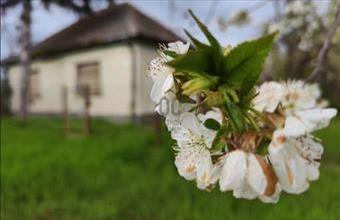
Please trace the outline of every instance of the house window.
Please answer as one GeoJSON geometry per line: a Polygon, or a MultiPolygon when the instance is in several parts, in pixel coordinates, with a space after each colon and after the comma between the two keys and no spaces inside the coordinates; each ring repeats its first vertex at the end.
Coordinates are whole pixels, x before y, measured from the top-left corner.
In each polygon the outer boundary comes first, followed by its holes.
{"type": "Polygon", "coordinates": [[[99,65],[96,61],[92,63],[87,63],[79,64],[77,67],[77,90],[78,94],[82,95],[84,92],[86,88],[88,88],[91,95],[100,95],[101,91],[100,80],[99,65]]]}
{"type": "Polygon", "coordinates": [[[41,97],[40,84],[39,72],[36,70],[32,70],[30,71],[29,80],[29,92],[28,90],[29,96],[29,103],[33,103],[38,99],[41,97]]]}

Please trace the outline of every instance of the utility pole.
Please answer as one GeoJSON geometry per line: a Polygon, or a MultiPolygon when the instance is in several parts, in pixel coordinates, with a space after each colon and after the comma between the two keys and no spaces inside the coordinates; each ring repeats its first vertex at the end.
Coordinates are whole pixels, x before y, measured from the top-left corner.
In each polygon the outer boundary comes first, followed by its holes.
{"type": "Polygon", "coordinates": [[[85,86],[83,90],[84,105],[83,118],[83,124],[82,129],[83,127],[83,132],[85,135],[89,135],[90,133],[90,126],[89,109],[91,104],[90,95],[90,88],[89,86],[85,86]]]}
{"type": "Polygon", "coordinates": [[[68,91],[66,86],[63,86],[62,89],[61,93],[62,97],[62,105],[63,113],[64,129],[64,133],[67,134],[68,134],[70,130],[69,125],[69,119],[68,102],[68,91]]]}

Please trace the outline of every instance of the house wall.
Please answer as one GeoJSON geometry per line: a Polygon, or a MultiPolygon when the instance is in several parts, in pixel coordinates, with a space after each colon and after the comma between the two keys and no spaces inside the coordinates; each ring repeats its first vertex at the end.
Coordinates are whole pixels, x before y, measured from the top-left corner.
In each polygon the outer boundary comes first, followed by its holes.
{"type": "MultiPolygon", "coordinates": [[[[41,96],[33,103],[29,105],[29,110],[34,113],[39,112],[52,113],[56,113],[61,111],[61,105],[60,96],[61,92],[60,88],[62,83],[62,75],[61,66],[57,65],[61,62],[60,61],[46,62],[33,62],[31,68],[39,71],[38,80],[39,78],[39,84],[38,84],[41,96]]],[[[21,73],[21,69],[16,65],[9,68],[8,73],[9,81],[12,91],[11,103],[11,107],[13,112],[18,112],[20,105],[20,93],[21,73]]]]}
{"type": "MultiPolygon", "coordinates": [[[[63,86],[68,87],[68,104],[70,113],[78,114],[82,112],[83,106],[83,98],[76,93],[77,77],[77,65],[81,63],[92,62],[98,62],[100,70],[100,80],[102,91],[99,96],[91,96],[91,105],[90,114],[100,116],[108,116],[127,117],[130,113],[130,102],[131,92],[130,88],[131,74],[131,57],[130,48],[125,44],[117,44],[103,48],[99,48],[78,52],[69,53],[61,57],[47,60],[37,60],[32,63],[32,69],[37,70],[39,75],[39,79],[41,88],[41,97],[29,106],[31,113],[60,113],[62,110],[62,100],[61,91],[63,86]]],[[[9,68],[9,76],[10,84],[13,90],[12,101],[12,111],[18,112],[20,101],[20,69],[17,65],[9,68]]]]}
{"type": "Polygon", "coordinates": [[[13,65],[9,67],[8,68],[7,70],[8,74],[9,84],[11,88],[12,92],[11,97],[11,111],[14,112],[18,112],[20,104],[20,70],[18,66],[17,65],[13,65]]]}
{"type": "Polygon", "coordinates": [[[73,90],[70,94],[69,101],[70,109],[76,112],[81,112],[83,107],[83,99],[75,92],[77,83],[77,65],[81,63],[92,62],[99,62],[100,75],[101,93],[99,96],[91,96],[91,107],[90,112],[92,115],[105,116],[128,117],[130,110],[129,106],[131,93],[130,87],[131,75],[131,59],[128,45],[122,44],[108,47],[69,55],[63,58],[64,74],[64,80],[67,84],[67,86],[73,90]]]}
{"type": "MultiPolygon", "coordinates": [[[[77,52],[69,53],[61,57],[45,60],[37,60],[32,63],[32,69],[37,70],[39,75],[41,97],[31,104],[29,108],[31,113],[48,113],[57,114],[62,112],[62,97],[61,93],[63,85],[68,88],[68,101],[69,111],[74,114],[81,114],[83,107],[83,99],[76,93],[77,77],[77,65],[82,63],[93,62],[98,62],[100,70],[100,79],[102,91],[99,96],[91,96],[91,103],[90,114],[97,116],[113,116],[117,118],[127,118],[131,117],[133,111],[131,103],[133,95],[132,92],[132,68],[133,66],[132,53],[136,53],[136,59],[134,64],[136,65],[135,114],[139,116],[152,113],[154,106],[149,97],[152,85],[151,81],[146,74],[147,65],[156,55],[155,46],[136,42],[131,45],[124,43],[77,52]]],[[[10,84],[13,90],[12,101],[12,109],[15,113],[19,110],[20,102],[20,79],[21,75],[19,66],[15,65],[8,69],[10,84]]]]}

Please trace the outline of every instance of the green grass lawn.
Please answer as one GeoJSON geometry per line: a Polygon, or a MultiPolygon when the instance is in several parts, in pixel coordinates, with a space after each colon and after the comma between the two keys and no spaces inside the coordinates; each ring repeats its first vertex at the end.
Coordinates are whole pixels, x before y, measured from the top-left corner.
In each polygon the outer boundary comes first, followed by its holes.
{"type": "Polygon", "coordinates": [[[251,201],[235,199],[230,193],[220,193],[217,189],[209,193],[196,188],[195,183],[186,181],[178,175],[173,162],[173,154],[169,137],[165,133],[161,146],[154,145],[154,135],[152,129],[130,125],[116,125],[98,120],[93,123],[93,135],[86,137],[79,134],[73,134],[66,137],[62,131],[62,122],[57,119],[31,119],[26,128],[21,128],[15,119],[1,119],[1,219],[6,220],[17,219],[60,220],[115,219],[253,219],[340,219],[340,120],[333,121],[332,126],[316,134],[324,140],[325,156],[322,163],[320,180],[312,183],[310,189],[302,195],[288,195],[283,193],[278,205],[264,204],[256,200],[251,201]]]}

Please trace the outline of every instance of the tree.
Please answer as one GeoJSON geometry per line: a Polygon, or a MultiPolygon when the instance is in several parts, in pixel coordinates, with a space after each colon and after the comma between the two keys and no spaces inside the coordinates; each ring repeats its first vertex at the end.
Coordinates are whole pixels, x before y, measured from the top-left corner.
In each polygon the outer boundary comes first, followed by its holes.
{"type": "MultiPolygon", "coordinates": [[[[336,43],[340,41],[340,30],[335,28],[339,26],[339,17],[335,14],[340,11],[340,5],[338,0],[333,0],[328,2],[328,9],[320,10],[316,2],[304,0],[284,0],[282,1],[272,1],[275,12],[274,17],[263,24],[265,33],[272,33],[278,30],[280,31],[280,38],[273,51],[270,56],[262,76],[264,80],[299,79],[307,79],[310,81],[317,81],[321,87],[325,97],[335,106],[340,107],[340,98],[334,91],[340,90],[339,63],[340,44],[336,43]]],[[[225,31],[231,26],[247,24],[251,17],[251,13],[269,3],[265,1],[259,3],[253,7],[238,12],[231,16],[228,20],[222,17],[217,20],[221,31],[225,31]]]]}
{"type": "Polygon", "coordinates": [[[12,91],[9,85],[6,69],[5,68],[1,68],[0,71],[0,84],[1,82],[0,91],[0,104],[1,116],[4,115],[9,115],[11,114],[10,107],[10,100],[12,91]]]}
{"type": "Polygon", "coordinates": [[[312,74],[308,79],[313,81],[317,80],[321,87],[325,97],[330,101],[332,105],[339,107],[340,100],[338,95],[334,91],[340,90],[339,75],[338,77],[339,65],[338,60],[340,49],[338,42],[340,38],[340,33],[339,28],[336,32],[336,27],[339,26],[339,16],[335,15],[340,12],[340,5],[338,1],[334,0],[329,3],[328,8],[324,11],[318,11],[317,6],[314,2],[309,1],[289,0],[282,2],[285,7],[281,12],[279,18],[276,23],[271,23],[265,24],[265,32],[271,32],[275,30],[280,30],[280,37],[278,46],[272,56],[267,70],[274,79],[305,79],[312,74]]]}

